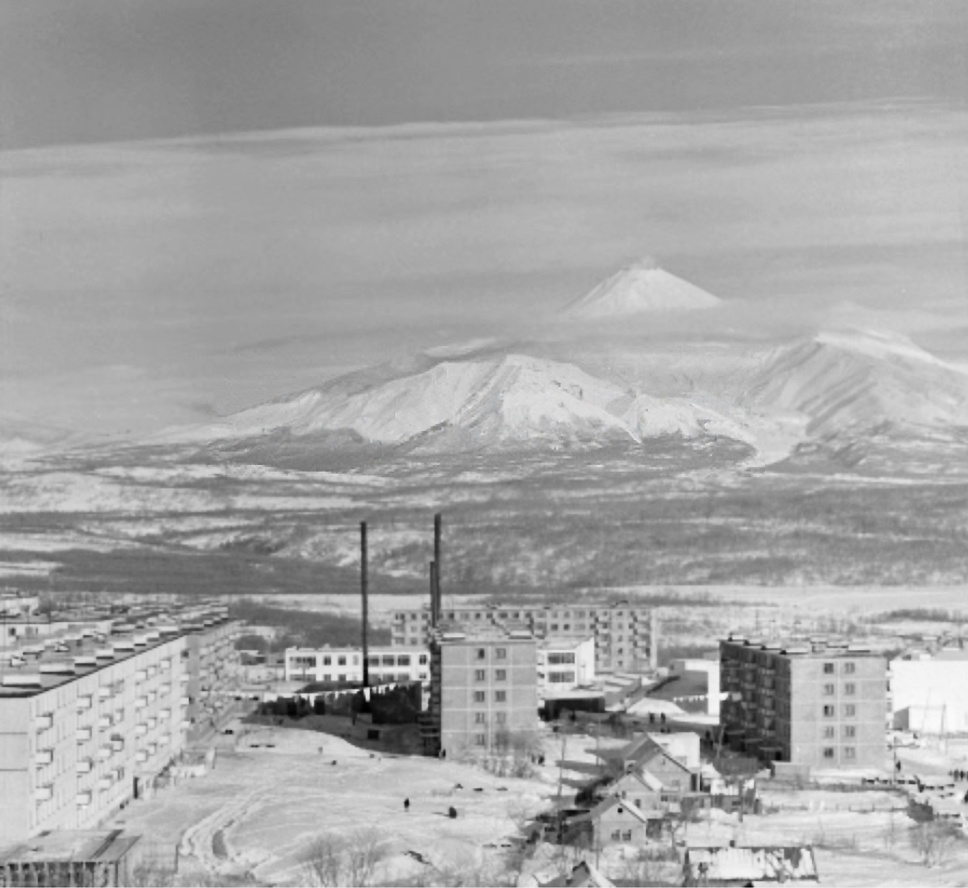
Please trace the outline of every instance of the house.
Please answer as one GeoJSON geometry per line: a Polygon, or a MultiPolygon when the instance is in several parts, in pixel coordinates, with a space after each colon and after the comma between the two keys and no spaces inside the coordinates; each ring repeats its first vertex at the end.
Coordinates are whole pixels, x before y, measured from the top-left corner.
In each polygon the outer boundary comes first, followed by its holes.
{"type": "Polygon", "coordinates": [[[614,883],[608,879],[594,866],[583,860],[572,869],[570,873],[561,874],[545,881],[535,878],[535,884],[541,888],[614,888],[614,883]]]}
{"type": "Polygon", "coordinates": [[[618,843],[641,845],[661,831],[661,824],[665,816],[663,811],[643,811],[615,796],[609,796],[590,810],[570,819],[568,826],[573,829],[580,829],[590,827],[593,846],[599,848],[618,843]]]}
{"type": "Polygon", "coordinates": [[[663,786],[661,780],[650,772],[634,769],[603,787],[603,795],[613,795],[643,811],[662,811],[664,807],[662,797],[663,786]]]}
{"type": "Polygon", "coordinates": [[[661,782],[665,797],[698,791],[699,787],[699,775],[695,773],[680,760],[661,747],[657,747],[649,753],[644,755],[639,759],[636,769],[651,774],[661,782]]]}
{"type": "Polygon", "coordinates": [[[758,882],[783,882],[795,880],[820,881],[812,846],[773,846],[739,847],[738,846],[688,847],[683,860],[683,884],[687,886],[715,885],[719,886],[746,885],[758,882]]]}

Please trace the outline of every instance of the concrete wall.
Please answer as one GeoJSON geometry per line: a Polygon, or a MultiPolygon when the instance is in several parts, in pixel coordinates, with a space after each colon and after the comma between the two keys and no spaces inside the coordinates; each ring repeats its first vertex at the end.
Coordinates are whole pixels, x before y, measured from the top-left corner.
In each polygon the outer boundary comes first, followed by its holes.
{"type": "Polygon", "coordinates": [[[721,685],[720,678],[720,665],[718,660],[692,659],[678,659],[671,662],[669,669],[670,675],[674,675],[684,679],[689,678],[705,678],[707,691],[707,713],[711,715],[720,715],[720,707],[721,685]]]}
{"type": "Polygon", "coordinates": [[[895,727],[929,733],[960,733],[968,731],[968,660],[896,660],[890,663],[891,708],[895,727]]]}

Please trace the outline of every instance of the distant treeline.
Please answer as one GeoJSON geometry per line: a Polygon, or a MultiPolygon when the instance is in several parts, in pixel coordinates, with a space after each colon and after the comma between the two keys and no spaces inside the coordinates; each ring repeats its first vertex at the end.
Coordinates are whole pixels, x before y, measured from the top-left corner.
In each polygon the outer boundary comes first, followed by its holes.
{"type": "MultiPolygon", "coordinates": [[[[279,649],[290,646],[321,647],[325,645],[336,646],[361,646],[361,619],[328,612],[298,610],[263,603],[254,599],[242,598],[231,602],[229,606],[230,617],[245,621],[251,624],[276,627],[282,636],[273,642],[273,647],[279,649]]],[[[390,629],[370,626],[368,636],[369,644],[378,645],[390,644],[391,639],[390,629]]],[[[240,647],[257,647],[248,639],[240,639],[240,647]]]]}
{"type": "Polygon", "coordinates": [[[961,611],[954,611],[938,608],[903,608],[889,611],[871,618],[871,622],[890,622],[911,621],[934,622],[962,622],[967,619],[961,611]]]}

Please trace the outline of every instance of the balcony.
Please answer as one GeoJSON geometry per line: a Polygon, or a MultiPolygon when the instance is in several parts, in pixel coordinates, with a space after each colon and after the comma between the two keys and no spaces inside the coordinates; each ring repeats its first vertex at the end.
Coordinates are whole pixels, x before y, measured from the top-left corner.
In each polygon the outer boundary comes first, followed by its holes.
{"type": "Polygon", "coordinates": [[[102,686],[98,688],[98,695],[99,699],[104,700],[110,698],[113,694],[111,687],[107,686],[102,686]]]}
{"type": "Polygon", "coordinates": [[[113,738],[110,745],[113,752],[119,752],[123,751],[125,743],[124,738],[113,738]]]}
{"type": "Polygon", "coordinates": [[[51,729],[53,726],[53,715],[50,713],[44,713],[36,717],[37,729],[39,731],[43,731],[51,729]]]}
{"type": "Polygon", "coordinates": [[[93,737],[93,728],[89,726],[78,727],[76,731],[77,742],[80,743],[88,741],[93,737]]]}
{"type": "Polygon", "coordinates": [[[53,796],[53,786],[48,784],[36,788],[34,792],[34,798],[38,801],[42,802],[51,800],[53,796]]]}
{"type": "Polygon", "coordinates": [[[133,707],[137,710],[142,709],[147,706],[148,702],[147,697],[143,696],[136,698],[133,707]]]}
{"type": "Polygon", "coordinates": [[[41,767],[49,765],[53,762],[53,750],[49,748],[38,749],[35,754],[35,764],[37,767],[41,767]]]}
{"type": "Polygon", "coordinates": [[[93,705],[93,695],[84,695],[77,698],[76,708],[79,713],[91,709],[93,705]]]}
{"type": "Polygon", "coordinates": [[[135,672],[134,679],[137,684],[146,680],[148,676],[148,671],[144,669],[140,669],[135,672]]]}
{"type": "Polygon", "coordinates": [[[77,761],[76,766],[76,770],[77,774],[85,774],[90,773],[93,769],[93,761],[88,758],[77,761]]]}
{"type": "Polygon", "coordinates": [[[143,723],[139,723],[135,728],[135,735],[139,737],[143,736],[147,733],[148,729],[147,725],[143,723]]]}
{"type": "Polygon", "coordinates": [[[113,724],[113,718],[108,715],[103,715],[98,718],[98,727],[100,731],[108,730],[113,724]]]}
{"type": "Polygon", "coordinates": [[[102,761],[104,761],[111,757],[113,751],[110,745],[105,745],[99,746],[98,753],[98,758],[102,761]]]}
{"type": "Polygon", "coordinates": [[[112,779],[108,776],[104,776],[98,779],[97,784],[99,790],[104,791],[110,789],[113,783],[112,779]]]}
{"type": "Polygon", "coordinates": [[[79,807],[86,807],[90,805],[92,801],[92,791],[81,791],[76,794],[76,805],[79,807]]]}
{"type": "Polygon", "coordinates": [[[135,757],[135,761],[138,763],[143,763],[147,761],[148,756],[146,750],[137,750],[135,757]]]}

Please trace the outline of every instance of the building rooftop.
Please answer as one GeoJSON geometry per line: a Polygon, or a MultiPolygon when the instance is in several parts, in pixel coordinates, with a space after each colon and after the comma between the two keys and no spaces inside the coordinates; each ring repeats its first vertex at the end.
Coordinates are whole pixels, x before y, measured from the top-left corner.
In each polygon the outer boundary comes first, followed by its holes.
{"type": "Polygon", "coordinates": [[[722,642],[737,646],[764,651],[782,656],[813,657],[828,659],[832,657],[868,657],[881,656],[872,652],[869,645],[844,639],[821,636],[790,636],[781,638],[761,639],[752,639],[744,636],[731,634],[722,642]]]}
{"type": "Polygon", "coordinates": [[[26,639],[15,647],[6,649],[0,655],[0,698],[33,696],[160,645],[174,638],[227,622],[227,617],[221,614],[200,614],[193,611],[176,617],[136,623],[114,623],[109,633],[90,627],[67,630],[32,639],[26,639]]]}
{"type": "Polygon", "coordinates": [[[0,866],[8,864],[76,862],[104,863],[115,862],[124,856],[142,837],[135,835],[123,835],[121,830],[56,830],[29,839],[25,842],[0,850],[0,866]]]}

